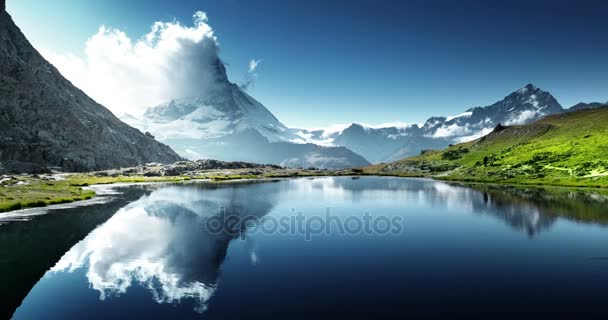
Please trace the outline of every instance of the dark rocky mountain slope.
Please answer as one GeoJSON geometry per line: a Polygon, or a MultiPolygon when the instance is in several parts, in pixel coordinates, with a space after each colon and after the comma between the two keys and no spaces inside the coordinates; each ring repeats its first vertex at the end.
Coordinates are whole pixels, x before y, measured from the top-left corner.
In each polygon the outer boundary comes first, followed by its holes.
{"type": "Polygon", "coordinates": [[[148,162],[174,162],[181,159],[171,148],[156,141],[151,135],[147,135],[121,121],[103,106],[97,103],[63,77],[58,70],[42,57],[33,47],[15,24],[5,9],[5,1],[1,0],[0,5],[0,168],[2,163],[22,163],[61,168],[67,171],[84,171],[136,165],[148,162]]]}

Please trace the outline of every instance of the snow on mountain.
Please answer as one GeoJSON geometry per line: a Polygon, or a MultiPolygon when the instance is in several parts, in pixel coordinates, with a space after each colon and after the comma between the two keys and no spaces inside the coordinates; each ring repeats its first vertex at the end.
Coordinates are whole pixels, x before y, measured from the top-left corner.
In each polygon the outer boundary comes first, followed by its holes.
{"type": "Polygon", "coordinates": [[[323,130],[311,131],[303,131],[298,135],[307,142],[322,142],[326,145],[344,146],[360,154],[373,163],[390,161],[417,154],[421,151],[427,149],[438,149],[447,147],[450,143],[458,143],[476,139],[489,133],[499,124],[510,125],[518,125],[533,122],[547,115],[563,112],[563,108],[550,93],[543,91],[532,84],[528,84],[505,97],[505,98],[489,106],[472,108],[458,115],[446,117],[431,117],[423,125],[381,126],[374,127],[357,124],[352,124],[339,131],[335,130],[328,132],[323,130]]]}
{"type": "MultiPolygon", "coordinates": [[[[529,123],[548,115],[563,112],[563,108],[551,94],[529,84],[513,92],[501,100],[489,106],[472,108],[454,116],[429,118],[424,124],[393,123],[375,126],[357,123],[337,125],[324,129],[295,129],[286,127],[266,108],[236,85],[229,82],[225,76],[218,76],[217,85],[205,91],[205,96],[177,99],[149,109],[142,118],[126,117],[122,119],[139,129],[149,132],[161,141],[170,145],[182,155],[191,158],[216,158],[222,160],[236,160],[274,163],[292,166],[348,167],[354,164],[361,165],[368,161],[374,163],[391,161],[418,154],[423,150],[445,148],[450,144],[474,140],[492,131],[498,124],[517,125],[529,123]],[[344,147],[345,150],[337,151],[335,147],[344,147]],[[342,159],[332,158],[339,153],[342,159]]],[[[216,71],[226,74],[223,65],[218,59],[216,71]]]]}
{"type": "Polygon", "coordinates": [[[428,129],[425,135],[432,137],[450,138],[459,141],[464,137],[471,136],[473,137],[496,126],[499,123],[506,125],[519,125],[529,123],[548,115],[562,112],[563,108],[550,93],[543,91],[529,83],[528,85],[510,94],[503,99],[489,106],[472,108],[459,116],[446,118],[443,122],[432,118],[423,127],[428,129]]]}
{"type": "Polygon", "coordinates": [[[306,133],[286,127],[267,109],[237,85],[228,81],[223,64],[219,59],[215,62],[216,81],[201,96],[176,99],[148,109],[142,117],[135,117],[131,115],[122,115],[122,120],[168,144],[183,156],[191,159],[210,158],[227,161],[242,161],[277,164],[292,167],[342,168],[370,164],[364,158],[343,147],[317,145],[308,142],[314,139],[314,134],[306,133]]]}
{"type": "Polygon", "coordinates": [[[260,103],[246,93],[236,84],[226,82],[223,86],[208,91],[204,97],[196,97],[177,99],[161,105],[148,109],[144,115],[143,119],[146,126],[146,131],[150,131],[161,139],[181,138],[193,138],[204,139],[215,138],[249,129],[255,129],[271,142],[288,141],[299,138],[293,133],[260,103]]]}

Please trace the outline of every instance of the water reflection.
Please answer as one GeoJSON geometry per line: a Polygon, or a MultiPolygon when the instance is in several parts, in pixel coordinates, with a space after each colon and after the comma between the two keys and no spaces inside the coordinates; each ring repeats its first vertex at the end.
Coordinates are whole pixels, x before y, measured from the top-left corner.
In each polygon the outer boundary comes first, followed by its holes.
{"type": "Polygon", "coordinates": [[[176,303],[187,297],[195,301],[195,311],[202,313],[206,308],[206,304],[215,291],[220,266],[225,256],[230,241],[239,235],[210,234],[204,226],[205,219],[222,211],[233,215],[262,217],[272,209],[276,201],[276,184],[259,184],[246,187],[240,185],[220,188],[209,185],[161,188],[121,209],[109,220],[66,253],[52,269],[53,272],[73,271],[82,267],[87,268],[86,275],[91,287],[99,292],[101,300],[126,293],[130,287],[137,285],[148,289],[157,303],[176,303]]]}
{"type": "MultiPolygon", "coordinates": [[[[504,221],[511,227],[532,236],[543,230],[549,229],[556,219],[553,209],[560,204],[554,201],[555,206],[547,208],[539,205],[537,201],[538,197],[526,197],[526,191],[513,188],[508,188],[512,193],[507,193],[498,186],[485,186],[485,190],[479,189],[479,186],[468,186],[432,180],[383,178],[372,177],[358,180],[346,179],[316,179],[310,182],[303,180],[294,180],[290,181],[294,193],[304,193],[320,189],[327,198],[349,198],[356,202],[366,199],[381,199],[394,200],[413,205],[430,206],[440,209],[457,209],[473,213],[492,216],[504,221]]],[[[567,199],[572,202],[572,197],[567,199]]],[[[558,197],[553,193],[554,198],[558,197]]]]}
{"type": "Polygon", "coordinates": [[[509,225],[525,232],[532,236],[543,230],[547,230],[559,217],[572,221],[602,225],[608,225],[608,196],[604,190],[539,187],[520,187],[477,184],[464,184],[456,187],[463,188],[470,188],[481,195],[483,202],[478,199],[474,202],[474,211],[481,213],[489,213],[507,221],[509,225]]]}
{"type": "MultiPolygon", "coordinates": [[[[437,204],[444,204],[448,206],[460,206],[473,213],[483,215],[489,215],[504,221],[509,226],[532,237],[544,230],[548,230],[556,220],[555,216],[551,214],[551,211],[539,206],[531,199],[528,201],[514,201],[516,196],[509,200],[505,199],[506,194],[497,189],[488,189],[482,190],[457,184],[451,184],[438,181],[435,185],[438,195],[438,199],[437,204]]],[[[490,185],[485,188],[492,188],[490,185]]]]}
{"type": "Polygon", "coordinates": [[[503,221],[509,226],[532,237],[545,230],[549,230],[559,217],[580,222],[608,225],[608,195],[607,191],[564,188],[536,187],[519,187],[495,185],[454,183],[420,179],[407,179],[372,177],[361,179],[319,178],[309,181],[302,179],[290,181],[290,192],[302,194],[314,190],[321,190],[325,198],[351,199],[354,203],[370,199],[378,199],[395,200],[406,203],[439,208],[458,209],[477,214],[491,216],[503,221]]]}
{"type": "Polygon", "coordinates": [[[0,319],[8,319],[31,289],[40,279],[60,258],[64,253],[98,226],[110,218],[112,214],[129,202],[141,197],[146,192],[142,188],[132,187],[121,191],[120,195],[113,196],[112,201],[107,203],[99,203],[86,207],[77,207],[59,210],[51,210],[46,215],[36,216],[30,221],[16,221],[0,225],[0,288],[0,300],[2,304],[0,311],[0,319]]]}
{"type": "MultiPolygon", "coordinates": [[[[501,294],[510,288],[482,287],[516,269],[547,263],[558,269],[562,261],[568,261],[560,250],[546,250],[556,245],[537,235],[551,231],[562,220],[608,225],[607,198],[603,193],[564,189],[518,188],[484,185],[467,185],[427,180],[378,177],[284,179],[279,182],[240,184],[199,184],[172,186],[148,186],[145,194],[140,190],[134,203],[106,206],[103,218],[95,221],[104,224],[89,233],[93,226],[88,221],[76,240],[64,243],[43,263],[35,260],[38,276],[75,242],[88,234],[82,241],[71,247],[32,290],[17,313],[15,319],[44,318],[48,319],[87,318],[115,318],[140,312],[150,319],[176,318],[197,317],[226,318],[227,309],[243,318],[249,312],[279,311],[273,308],[239,311],[233,305],[245,296],[263,307],[293,293],[291,303],[302,301],[296,291],[284,291],[286,282],[300,287],[311,305],[310,312],[334,300],[345,306],[354,304],[363,308],[388,302],[389,312],[395,297],[424,298],[426,292],[433,302],[447,282],[458,289],[460,279],[484,292],[501,294]],[[232,242],[239,234],[211,234],[205,227],[206,220],[222,212],[232,216],[267,218],[289,214],[294,207],[308,215],[323,215],[327,206],[335,208],[336,214],[346,213],[350,215],[370,209],[374,215],[404,215],[408,224],[405,234],[392,237],[319,237],[305,244],[303,238],[274,236],[261,238],[250,232],[246,242],[232,242]],[[253,272],[245,267],[244,259],[255,265],[259,258],[252,240],[260,240],[260,262],[253,272]],[[361,289],[373,292],[379,297],[367,300],[354,294],[361,289]],[[80,310],[63,311],[75,304],[96,312],[94,316],[80,310]],[[224,263],[231,244],[230,258],[240,255],[239,264],[224,263]],[[493,248],[514,248],[503,256],[495,256],[493,248]],[[516,231],[493,237],[504,228],[496,219],[516,231]],[[86,281],[86,287],[64,289],[86,281]],[[186,301],[194,306],[170,307],[186,301]],[[45,310],[40,301],[48,301],[46,306],[57,310],[45,310]],[[173,316],[186,309],[190,313],[185,316],[173,316]],[[533,241],[516,241],[526,236],[533,237],[533,241]],[[223,290],[217,290],[221,278],[227,279],[222,285],[223,290]],[[528,250],[536,254],[519,255],[528,250]],[[122,312],[125,307],[133,313],[122,312]],[[493,219],[474,219],[481,216],[493,219]],[[510,260],[518,265],[507,265],[510,260]]],[[[601,250],[590,247],[585,231],[566,234],[581,241],[569,241],[573,254],[587,250],[586,256],[601,256],[601,250]]],[[[61,215],[54,220],[50,215],[27,223],[34,225],[39,221],[59,221],[51,231],[65,235],[62,225],[71,230],[69,215],[61,215]]],[[[18,242],[29,237],[16,232],[4,246],[18,253],[18,242]]],[[[453,300],[455,305],[493,296],[472,290],[466,300],[453,300]]],[[[586,265],[572,265],[561,274],[586,274],[586,265]]],[[[531,273],[530,281],[546,280],[531,273]]],[[[37,247],[33,245],[26,249],[34,253],[37,247]]],[[[29,289],[33,283],[27,282],[22,289],[29,289]]],[[[283,305],[289,316],[291,305],[283,305]]],[[[17,268],[14,262],[6,271],[17,268]]],[[[522,286],[513,291],[520,295],[522,286]]],[[[584,231],[592,229],[583,224],[584,231]]]]}

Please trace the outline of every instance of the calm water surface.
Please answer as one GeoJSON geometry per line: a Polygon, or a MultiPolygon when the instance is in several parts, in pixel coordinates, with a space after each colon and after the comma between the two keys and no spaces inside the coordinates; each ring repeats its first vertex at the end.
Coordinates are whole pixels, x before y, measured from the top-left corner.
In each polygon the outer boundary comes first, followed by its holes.
{"type": "Polygon", "coordinates": [[[597,315],[608,312],[605,302],[608,282],[608,200],[604,195],[566,190],[519,189],[485,186],[470,187],[427,180],[377,177],[296,179],[257,183],[202,184],[127,187],[109,203],[54,211],[26,222],[12,222],[0,225],[0,268],[2,284],[2,318],[25,319],[121,319],[372,318],[404,316],[493,315],[497,312],[533,318],[570,313],[597,315]],[[241,217],[228,227],[227,218],[241,217]],[[365,231],[365,219],[373,225],[365,231]],[[327,224],[327,214],[334,218],[327,224]],[[216,225],[225,227],[219,233],[216,225]]]}

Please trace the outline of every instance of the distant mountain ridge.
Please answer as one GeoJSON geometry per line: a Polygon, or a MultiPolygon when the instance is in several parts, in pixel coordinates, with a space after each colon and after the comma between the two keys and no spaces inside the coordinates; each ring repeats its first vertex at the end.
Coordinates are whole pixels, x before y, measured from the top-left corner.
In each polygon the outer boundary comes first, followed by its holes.
{"type": "Polygon", "coordinates": [[[449,117],[431,117],[421,126],[416,124],[398,127],[371,128],[358,124],[353,124],[341,131],[330,133],[319,130],[312,131],[302,130],[299,133],[302,139],[312,142],[322,140],[325,144],[344,146],[360,154],[372,163],[388,162],[419,154],[422,150],[431,149],[442,149],[451,144],[473,140],[491,132],[496,125],[501,124],[510,125],[531,123],[545,116],[564,112],[563,108],[551,94],[540,89],[530,83],[508,95],[503,99],[489,106],[471,108],[458,115],[449,117]]]}
{"type": "Polygon", "coordinates": [[[608,186],[608,106],[595,108],[584,108],[575,111],[551,115],[529,124],[497,127],[487,135],[475,140],[451,146],[443,150],[429,151],[419,155],[386,164],[372,166],[367,169],[370,173],[395,174],[410,174],[439,177],[446,179],[469,181],[529,184],[543,184],[569,186],[602,187],[608,186]]]}
{"type": "MultiPolygon", "coordinates": [[[[360,156],[371,163],[389,162],[419,154],[423,150],[445,148],[452,144],[473,140],[489,133],[499,124],[508,125],[518,125],[530,123],[549,115],[589,108],[596,108],[606,105],[601,103],[579,104],[565,110],[550,93],[530,84],[516,90],[490,106],[471,108],[460,114],[448,117],[441,116],[431,117],[423,124],[375,127],[354,123],[341,130],[331,131],[288,128],[261,104],[223,77],[226,85],[204,97],[179,99],[150,109],[146,112],[143,123],[137,124],[138,119],[122,119],[145,131],[149,131],[173,146],[183,154],[194,158],[198,156],[215,157],[224,160],[263,161],[284,165],[316,165],[304,158],[329,160],[333,147],[343,147],[354,152],[350,157],[354,159],[360,156]],[[268,149],[284,148],[292,143],[300,144],[302,149],[313,150],[323,154],[300,156],[294,151],[281,151],[274,153],[268,149]],[[244,139],[242,133],[259,132],[247,138],[249,142],[244,148],[236,138],[244,139]],[[265,143],[276,143],[273,148],[265,147],[265,143]],[[251,150],[245,155],[238,150],[251,150]],[[195,139],[202,139],[206,141],[203,145],[195,139]],[[261,150],[265,150],[266,155],[260,157],[261,150]]],[[[327,161],[341,166],[352,165],[351,161],[343,159],[339,161],[327,161]]]]}
{"type": "Polygon", "coordinates": [[[567,112],[571,112],[586,109],[593,109],[602,107],[606,107],[608,106],[608,102],[604,102],[604,103],[597,102],[585,103],[581,102],[573,106],[566,110],[567,112]]]}
{"type": "Polygon", "coordinates": [[[5,1],[1,1],[0,17],[0,162],[33,164],[43,166],[59,167],[68,171],[85,171],[139,165],[148,162],[174,162],[182,159],[171,148],[158,142],[153,138],[122,122],[104,107],[94,101],[64,78],[59,72],[36,51],[14,23],[11,17],[5,10],[5,1]]]}

